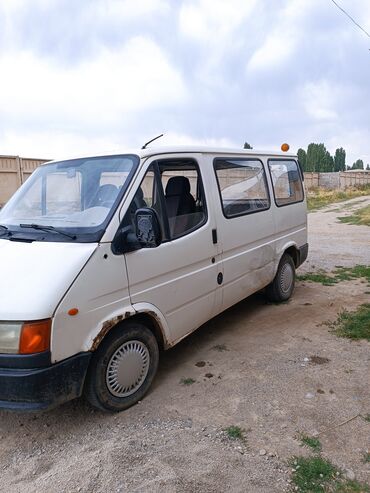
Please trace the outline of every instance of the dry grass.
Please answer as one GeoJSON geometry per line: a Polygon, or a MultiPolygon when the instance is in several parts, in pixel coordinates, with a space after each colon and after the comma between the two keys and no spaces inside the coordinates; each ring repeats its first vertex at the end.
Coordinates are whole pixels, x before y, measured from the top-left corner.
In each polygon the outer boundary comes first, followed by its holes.
{"type": "Polygon", "coordinates": [[[370,206],[367,206],[356,211],[350,216],[340,217],[338,218],[341,222],[346,223],[358,225],[365,225],[370,226],[370,206]]]}
{"type": "Polygon", "coordinates": [[[344,190],[346,191],[334,190],[328,190],[319,188],[311,190],[307,193],[307,198],[308,210],[316,210],[331,204],[334,203],[340,202],[354,198],[359,197],[370,195],[370,185],[361,187],[349,189],[344,190]]]}

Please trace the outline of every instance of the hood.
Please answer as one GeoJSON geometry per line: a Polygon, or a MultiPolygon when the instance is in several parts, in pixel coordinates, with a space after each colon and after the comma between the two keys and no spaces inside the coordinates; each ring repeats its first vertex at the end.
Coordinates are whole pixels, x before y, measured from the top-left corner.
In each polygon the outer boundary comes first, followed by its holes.
{"type": "Polygon", "coordinates": [[[37,320],[51,317],[62,298],[98,245],[93,243],[32,242],[28,243],[5,240],[0,240],[0,320],[15,321],[37,320]]]}

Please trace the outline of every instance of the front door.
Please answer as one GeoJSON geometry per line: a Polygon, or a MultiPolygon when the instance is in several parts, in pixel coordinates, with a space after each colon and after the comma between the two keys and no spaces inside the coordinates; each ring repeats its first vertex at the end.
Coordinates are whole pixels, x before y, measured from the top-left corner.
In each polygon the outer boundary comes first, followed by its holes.
{"type": "Polygon", "coordinates": [[[144,178],[126,214],[125,220],[132,222],[133,214],[138,207],[152,207],[158,214],[162,228],[163,240],[162,244],[155,248],[145,248],[125,254],[131,300],[132,304],[141,303],[150,303],[159,309],[166,319],[169,327],[172,343],[180,339],[212,317],[216,312],[218,286],[217,279],[221,266],[218,243],[213,232],[216,228],[214,220],[212,196],[207,185],[206,173],[201,173],[198,162],[194,157],[181,157],[177,156],[154,160],[149,164],[144,178]]]}

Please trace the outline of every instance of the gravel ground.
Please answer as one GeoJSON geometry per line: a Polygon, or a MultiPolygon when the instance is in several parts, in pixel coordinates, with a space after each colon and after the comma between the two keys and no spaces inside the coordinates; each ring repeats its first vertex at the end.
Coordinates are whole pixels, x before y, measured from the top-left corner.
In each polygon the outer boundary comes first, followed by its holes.
{"type": "MultiPolygon", "coordinates": [[[[370,413],[369,381],[370,343],[366,341],[353,342],[335,337],[322,322],[335,319],[341,308],[352,309],[369,300],[369,286],[359,280],[329,286],[299,281],[293,298],[289,303],[278,305],[267,304],[263,296],[258,294],[240,303],[208,323],[173,349],[162,355],[159,373],[151,392],[141,403],[125,412],[111,416],[92,410],[81,400],[68,403],[50,412],[37,415],[0,412],[0,491],[36,493],[63,492],[225,492],[282,492],[291,490],[289,460],[294,455],[307,455],[312,453],[301,446],[297,434],[304,432],[310,435],[318,433],[323,446],[323,456],[358,479],[370,481],[370,465],[362,462],[363,453],[370,448],[370,424],[360,416],[370,413]],[[232,425],[245,429],[244,440],[230,440],[224,430],[232,425]],[[181,378],[193,378],[195,383],[187,385],[180,384],[181,378]]],[[[335,206],[309,215],[311,248],[307,270],[321,267],[329,269],[335,265],[370,264],[370,228],[339,224],[335,220],[348,207],[347,203],[337,205],[342,211],[325,212],[335,206]]]]}
{"type": "Polygon", "coordinates": [[[305,272],[323,269],[328,271],[332,270],[338,265],[347,267],[359,264],[370,264],[370,246],[369,227],[365,226],[351,225],[340,222],[337,218],[350,215],[357,209],[370,205],[370,197],[360,197],[345,202],[333,204],[325,208],[309,214],[308,220],[310,251],[309,257],[306,263],[302,265],[300,270],[305,272]]]}

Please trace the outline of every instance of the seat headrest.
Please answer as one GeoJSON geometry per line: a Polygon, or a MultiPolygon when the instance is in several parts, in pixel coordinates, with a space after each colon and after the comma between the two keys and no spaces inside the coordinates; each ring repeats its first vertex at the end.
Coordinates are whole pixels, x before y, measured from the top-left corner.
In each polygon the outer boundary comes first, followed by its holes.
{"type": "Polygon", "coordinates": [[[167,183],[165,192],[166,196],[184,195],[190,193],[190,182],[188,178],[183,176],[176,176],[170,178],[167,183]]]}
{"type": "Polygon", "coordinates": [[[116,198],[118,194],[118,189],[115,185],[111,184],[107,184],[100,186],[100,187],[98,191],[97,196],[99,202],[103,202],[109,200],[114,201],[116,198]]]}

